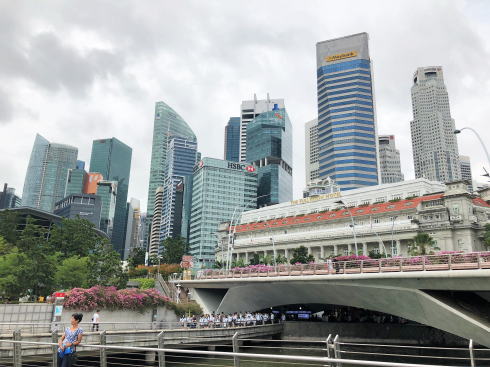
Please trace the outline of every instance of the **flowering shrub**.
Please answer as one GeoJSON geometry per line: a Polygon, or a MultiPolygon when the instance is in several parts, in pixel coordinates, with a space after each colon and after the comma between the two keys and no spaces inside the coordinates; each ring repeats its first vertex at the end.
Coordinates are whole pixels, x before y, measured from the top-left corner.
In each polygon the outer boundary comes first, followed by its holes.
{"type": "Polygon", "coordinates": [[[140,289],[126,289],[118,290],[114,287],[95,286],[89,289],[75,288],[67,292],[64,303],[64,307],[68,309],[75,309],[85,311],[91,311],[100,308],[112,310],[131,310],[142,311],[145,309],[164,305],[169,302],[169,298],[161,294],[154,289],[138,290],[140,289]]]}
{"type": "Polygon", "coordinates": [[[346,261],[363,260],[370,260],[372,259],[368,256],[362,255],[348,255],[346,256],[338,256],[334,258],[334,260],[339,261],[346,261]]]}

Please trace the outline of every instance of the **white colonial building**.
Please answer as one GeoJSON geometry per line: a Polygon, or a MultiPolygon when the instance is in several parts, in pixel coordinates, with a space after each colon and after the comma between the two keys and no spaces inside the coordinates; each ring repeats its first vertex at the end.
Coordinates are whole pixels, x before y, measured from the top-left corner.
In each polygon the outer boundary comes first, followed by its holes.
{"type": "Polygon", "coordinates": [[[423,179],[407,181],[306,198],[246,212],[242,215],[238,225],[230,228],[229,223],[220,224],[218,235],[221,242],[217,249],[217,259],[225,258],[229,240],[234,238],[233,245],[233,259],[242,259],[247,263],[254,254],[265,255],[283,255],[290,259],[292,250],[304,245],[317,261],[333,255],[346,255],[355,252],[355,246],[366,254],[371,251],[393,255],[407,255],[409,246],[417,233],[424,232],[430,234],[441,251],[480,251],[486,249],[483,240],[484,225],[490,222],[490,206],[486,200],[490,200],[490,188],[475,195],[470,194],[465,183],[461,181],[445,185],[423,179]]]}

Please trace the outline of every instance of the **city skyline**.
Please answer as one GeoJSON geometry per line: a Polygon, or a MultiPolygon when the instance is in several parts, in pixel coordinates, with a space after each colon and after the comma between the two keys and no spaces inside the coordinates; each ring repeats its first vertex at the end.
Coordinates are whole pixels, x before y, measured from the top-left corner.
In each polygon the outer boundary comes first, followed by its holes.
{"type": "MultiPolygon", "coordinates": [[[[488,108],[484,102],[488,98],[485,89],[474,87],[490,76],[480,65],[481,57],[469,51],[478,50],[484,54],[488,44],[484,36],[487,25],[482,19],[486,9],[475,3],[443,6],[439,3],[425,1],[431,14],[437,14],[438,32],[422,32],[432,28],[435,17],[417,13],[420,29],[411,34],[412,40],[400,39],[402,26],[396,27],[394,21],[378,27],[354,14],[352,24],[345,25],[331,17],[329,26],[317,26],[313,12],[306,10],[305,14],[311,21],[297,21],[283,30],[286,35],[298,26],[300,31],[296,38],[285,37],[289,42],[279,42],[285,34],[263,37],[271,27],[250,35],[238,50],[240,54],[259,40],[272,48],[268,51],[260,50],[250,66],[241,61],[232,64],[226,54],[220,65],[207,73],[195,74],[189,81],[187,64],[177,68],[172,62],[185,59],[178,46],[171,42],[169,50],[176,54],[170,61],[173,75],[165,74],[157,67],[151,79],[164,86],[155,87],[141,69],[136,72],[142,83],[126,75],[129,67],[142,65],[121,57],[119,66],[112,56],[121,50],[109,47],[115,40],[112,25],[105,32],[100,28],[101,22],[94,18],[94,23],[86,26],[95,33],[93,39],[82,34],[67,33],[66,43],[60,43],[56,34],[47,30],[30,28],[22,22],[17,34],[8,33],[8,38],[29,40],[29,55],[41,57],[47,51],[56,59],[56,52],[61,53],[59,60],[66,56],[71,65],[84,57],[85,53],[70,44],[78,37],[93,59],[88,65],[89,70],[77,80],[62,73],[50,80],[35,78],[25,70],[5,76],[12,64],[0,63],[0,76],[9,90],[8,97],[1,93],[0,118],[0,135],[13,136],[17,130],[24,132],[4,146],[5,154],[0,166],[3,181],[20,190],[34,136],[37,131],[51,140],[79,147],[79,158],[88,160],[91,141],[102,136],[115,136],[134,148],[135,156],[128,195],[139,198],[145,203],[148,179],[153,105],[157,100],[166,100],[196,131],[203,156],[222,157],[222,150],[222,132],[228,117],[236,115],[236,106],[242,100],[252,98],[254,91],[261,97],[269,92],[288,101],[288,110],[294,125],[296,153],[302,152],[303,123],[316,117],[314,46],[316,42],[362,31],[369,32],[371,57],[374,62],[374,79],[379,134],[395,133],[402,160],[402,169],[406,179],[414,177],[409,135],[411,75],[416,68],[427,65],[442,65],[445,71],[445,82],[451,98],[451,112],[457,127],[470,126],[479,131],[484,141],[488,141],[488,132],[483,129],[488,108]],[[219,75],[214,85],[206,84],[207,95],[196,86],[219,75]],[[124,88],[118,93],[105,74],[113,75],[115,86],[123,83],[124,88]],[[71,130],[78,125],[87,127],[78,131],[74,137],[71,130]],[[96,69],[97,61],[107,56],[106,62],[96,69]],[[226,89],[227,83],[238,84],[231,92],[226,89]],[[28,106],[20,96],[31,95],[28,106]],[[257,60],[268,56],[273,58],[260,64],[257,60]],[[385,27],[392,27],[392,35],[388,37],[385,27]],[[465,58],[450,57],[456,53],[465,58]],[[439,42],[451,37],[452,42],[439,42]]],[[[474,178],[480,179],[482,165],[486,164],[483,153],[471,134],[465,133],[458,136],[460,154],[471,156],[474,178]]],[[[299,197],[304,185],[304,156],[298,153],[294,163],[294,197],[299,197]]],[[[197,57],[207,65],[217,57],[212,53],[218,50],[213,45],[209,51],[199,47],[195,49],[197,57]]],[[[389,6],[387,10],[415,14],[412,2],[389,6]]],[[[234,10],[227,5],[218,19],[228,25],[232,24],[234,10]],[[232,15],[228,21],[225,14],[232,15]]],[[[22,13],[28,20],[36,15],[28,9],[16,15],[16,9],[7,6],[3,15],[13,15],[15,20],[22,13]]],[[[203,37],[214,40],[221,47],[231,40],[220,38],[207,27],[203,37]]],[[[52,18],[48,12],[38,16],[41,23],[60,25],[61,20],[52,18]]],[[[144,30],[157,32],[150,18],[144,30]]],[[[293,6],[278,9],[280,15],[295,10],[293,6]]],[[[340,12],[348,10],[348,5],[336,8],[340,12]]],[[[73,14],[67,9],[61,8],[60,13],[73,14]]],[[[155,53],[153,63],[162,57],[155,53]]],[[[151,14],[143,7],[142,13],[151,14]]],[[[193,42],[185,47],[197,46],[193,42]]],[[[79,18],[74,24],[82,24],[79,18]]],[[[177,9],[170,10],[180,15],[177,9]]]]}

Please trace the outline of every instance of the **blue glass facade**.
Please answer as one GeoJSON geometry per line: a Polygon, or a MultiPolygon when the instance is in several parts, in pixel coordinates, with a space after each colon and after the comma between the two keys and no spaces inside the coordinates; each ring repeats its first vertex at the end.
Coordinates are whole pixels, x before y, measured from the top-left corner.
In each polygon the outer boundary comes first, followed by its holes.
{"type": "Polygon", "coordinates": [[[125,237],[126,230],[125,229],[127,200],[128,190],[130,175],[132,152],[131,148],[116,138],[93,140],[90,164],[90,171],[101,173],[104,180],[117,181],[117,192],[114,219],[114,224],[111,239],[114,249],[119,252],[122,257],[124,255],[125,237]]]}
{"type": "Polygon", "coordinates": [[[76,168],[78,149],[71,146],[55,143],[51,143],[37,133],[31,154],[24,184],[22,201],[22,205],[39,209],[50,212],[54,210],[55,203],[64,198],[66,181],[67,181],[68,170],[76,168]]]}
{"type": "Polygon", "coordinates": [[[231,117],[225,129],[225,160],[238,162],[240,159],[240,117],[231,117]]]}
{"type": "Polygon", "coordinates": [[[378,169],[376,127],[373,96],[371,64],[369,56],[368,43],[368,37],[365,33],[317,43],[318,134],[319,158],[319,178],[330,177],[335,180],[342,190],[346,190],[378,184],[378,169]]]}
{"type": "Polygon", "coordinates": [[[257,203],[258,207],[271,205],[292,200],[292,127],[286,109],[275,106],[273,110],[262,113],[249,123],[247,129],[247,161],[256,166],[258,177],[257,203]]]}

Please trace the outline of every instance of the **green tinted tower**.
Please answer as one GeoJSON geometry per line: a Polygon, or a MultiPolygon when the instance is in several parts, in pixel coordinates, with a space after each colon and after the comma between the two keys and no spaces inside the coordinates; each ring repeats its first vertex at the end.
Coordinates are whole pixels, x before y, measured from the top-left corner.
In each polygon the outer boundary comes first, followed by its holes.
{"type": "Polygon", "coordinates": [[[117,182],[117,190],[113,229],[111,239],[114,249],[123,256],[124,252],[125,238],[126,205],[127,200],[132,154],[132,149],[121,141],[115,138],[94,140],[91,153],[90,172],[100,172],[105,180],[117,182]]]}

